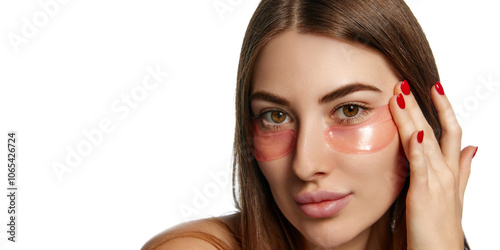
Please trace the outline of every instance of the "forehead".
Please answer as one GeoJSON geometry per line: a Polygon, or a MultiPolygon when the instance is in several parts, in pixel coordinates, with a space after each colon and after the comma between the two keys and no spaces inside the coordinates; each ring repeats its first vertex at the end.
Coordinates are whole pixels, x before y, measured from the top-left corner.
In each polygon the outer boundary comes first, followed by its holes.
{"type": "Polygon", "coordinates": [[[376,50],[363,45],[344,42],[333,38],[314,34],[300,34],[295,31],[288,31],[275,37],[263,48],[257,60],[252,77],[252,92],[261,91],[279,92],[285,95],[291,95],[295,92],[317,96],[346,84],[355,83],[368,83],[376,86],[383,91],[387,91],[392,94],[394,85],[398,82],[398,79],[384,56],[376,50]]]}

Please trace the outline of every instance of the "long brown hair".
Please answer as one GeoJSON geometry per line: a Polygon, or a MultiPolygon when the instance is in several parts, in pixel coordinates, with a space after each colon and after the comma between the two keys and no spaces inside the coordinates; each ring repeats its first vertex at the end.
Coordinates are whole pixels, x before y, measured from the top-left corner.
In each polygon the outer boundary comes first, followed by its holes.
{"type": "MultiPolygon", "coordinates": [[[[415,97],[429,124],[434,130],[435,136],[439,139],[441,135],[441,127],[434,107],[430,98],[430,89],[440,79],[433,55],[425,35],[416,19],[409,8],[403,0],[262,0],[258,6],[249,24],[242,44],[237,77],[236,102],[236,122],[234,148],[233,194],[237,207],[241,212],[238,234],[241,238],[242,249],[301,249],[303,245],[301,234],[288,221],[280,211],[273,198],[269,186],[252,154],[249,97],[254,65],[261,49],[275,36],[286,31],[293,30],[300,33],[311,33],[324,35],[348,42],[362,43],[379,51],[388,59],[399,79],[408,81],[415,97]]],[[[387,227],[392,233],[392,249],[406,249],[405,203],[409,179],[406,175],[404,187],[391,209],[394,228],[387,227]]]]}

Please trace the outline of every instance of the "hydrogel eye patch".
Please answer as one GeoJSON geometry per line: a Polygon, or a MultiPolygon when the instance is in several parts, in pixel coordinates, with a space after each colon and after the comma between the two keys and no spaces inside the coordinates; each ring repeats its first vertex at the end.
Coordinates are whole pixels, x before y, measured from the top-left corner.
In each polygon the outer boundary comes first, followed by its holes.
{"type": "Polygon", "coordinates": [[[274,132],[262,132],[256,120],[253,123],[253,151],[255,158],[259,161],[269,161],[277,159],[283,157],[291,152],[295,145],[296,138],[296,134],[294,130],[290,129],[274,132]]]}
{"type": "Polygon", "coordinates": [[[325,140],[330,147],[339,152],[351,154],[366,154],[378,152],[388,146],[393,140],[397,132],[397,128],[392,118],[388,105],[373,110],[376,113],[368,120],[359,124],[348,126],[345,125],[341,126],[337,125],[327,127],[324,132],[324,136],[325,140]]]}

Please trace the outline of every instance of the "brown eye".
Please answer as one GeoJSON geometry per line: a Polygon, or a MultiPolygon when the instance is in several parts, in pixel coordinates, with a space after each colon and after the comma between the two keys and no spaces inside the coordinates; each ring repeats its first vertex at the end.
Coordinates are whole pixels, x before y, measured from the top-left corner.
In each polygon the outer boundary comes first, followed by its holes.
{"type": "Polygon", "coordinates": [[[347,105],[343,107],[343,112],[346,117],[352,117],[358,114],[359,112],[359,107],[355,105],[347,105]]]}
{"type": "Polygon", "coordinates": [[[271,120],[276,123],[282,123],[286,118],[286,114],[282,113],[284,112],[277,111],[273,111],[272,113],[271,111],[271,120]]]}
{"type": "Polygon", "coordinates": [[[284,128],[281,126],[285,126],[291,122],[292,122],[292,117],[285,112],[275,109],[277,110],[273,110],[263,111],[263,112],[260,116],[262,117],[261,122],[262,126],[264,127],[278,130],[284,128]]]}

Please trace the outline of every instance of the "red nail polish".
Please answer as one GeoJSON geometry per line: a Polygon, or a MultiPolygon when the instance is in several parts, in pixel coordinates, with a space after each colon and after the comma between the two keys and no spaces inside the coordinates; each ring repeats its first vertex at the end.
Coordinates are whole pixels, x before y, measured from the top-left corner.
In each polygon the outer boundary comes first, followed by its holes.
{"type": "Polygon", "coordinates": [[[405,104],[404,97],[403,98],[402,94],[399,94],[396,99],[397,99],[397,103],[400,108],[403,109],[405,108],[405,104]]]}
{"type": "Polygon", "coordinates": [[[476,150],[475,150],[472,158],[474,158],[478,150],[478,147],[476,147],[476,150]]]}
{"type": "Polygon", "coordinates": [[[410,87],[407,81],[405,79],[401,85],[400,85],[402,93],[405,95],[409,95],[411,92],[410,87]]]}
{"type": "Polygon", "coordinates": [[[441,95],[444,95],[444,91],[442,86],[439,81],[437,83],[436,81],[435,87],[436,91],[441,95]]]}
{"type": "Polygon", "coordinates": [[[417,139],[418,143],[422,143],[424,135],[424,131],[422,130],[420,131],[419,131],[417,135],[417,139]]]}

